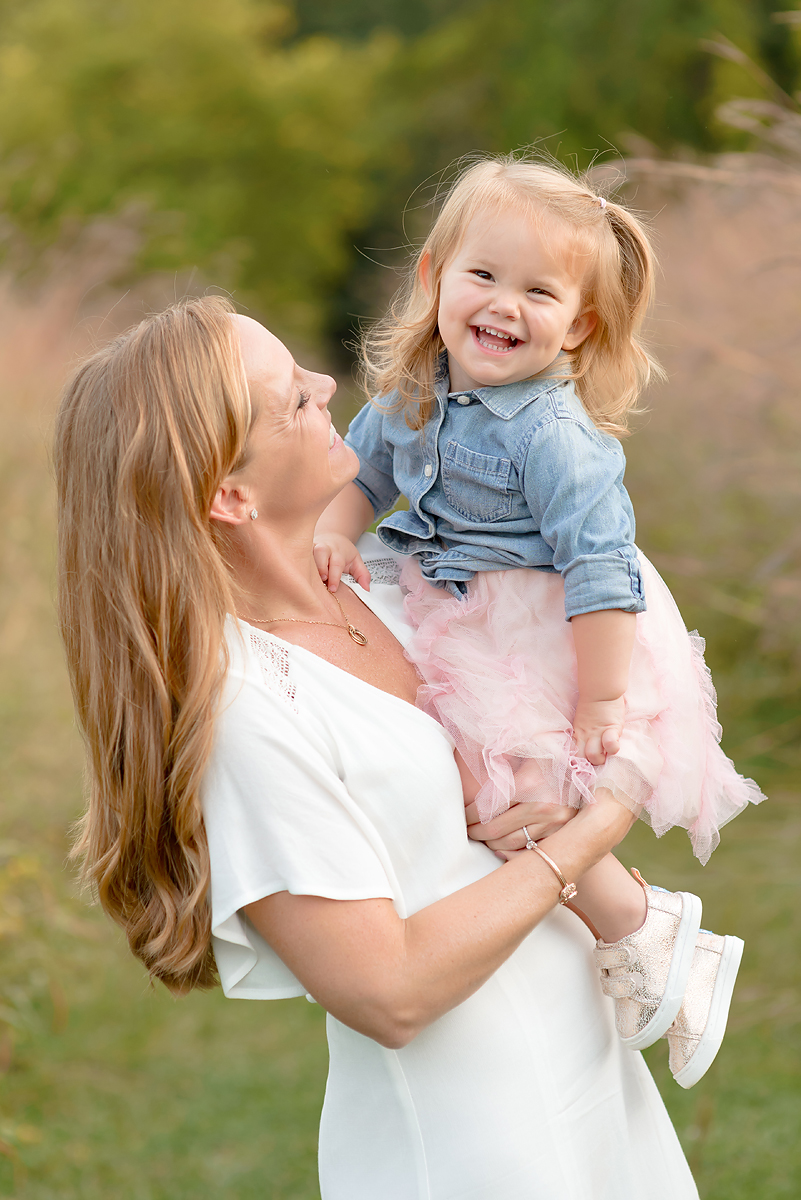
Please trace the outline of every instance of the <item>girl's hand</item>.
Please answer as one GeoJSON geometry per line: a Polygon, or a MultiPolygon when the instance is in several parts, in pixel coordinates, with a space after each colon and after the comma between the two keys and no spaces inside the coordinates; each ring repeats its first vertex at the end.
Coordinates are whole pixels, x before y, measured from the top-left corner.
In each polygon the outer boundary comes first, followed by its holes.
{"type": "Polygon", "coordinates": [[[576,816],[577,810],[565,805],[540,803],[523,803],[514,805],[507,811],[486,824],[480,824],[475,803],[470,803],[465,809],[469,837],[474,840],[483,841],[501,858],[507,861],[526,847],[526,835],[522,832],[525,824],[531,839],[538,840],[556,832],[576,816]]]}
{"type": "Polygon", "coordinates": [[[595,766],[601,766],[605,763],[607,755],[618,754],[625,715],[625,697],[616,700],[604,701],[584,701],[580,699],[577,706],[573,724],[573,734],[578,753],[595,766]]]}
{"type": "Polygon", "coordinates": [[[330,592],[336,592],[344,571],[350,574],[358,584],[368,591],[370,590],[370,574],[354,544],[343,535],[334,533],[322,533],[314,536],[314,559],[321,577],[330,592]]]}

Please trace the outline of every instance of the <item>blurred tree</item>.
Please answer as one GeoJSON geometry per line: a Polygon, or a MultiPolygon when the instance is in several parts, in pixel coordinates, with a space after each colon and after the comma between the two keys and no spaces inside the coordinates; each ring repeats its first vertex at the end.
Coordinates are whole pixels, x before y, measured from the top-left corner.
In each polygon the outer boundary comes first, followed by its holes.
{"type": "MultiPolygon", "coordinates": [[[[769,22],[768,0],[588,0],[510,0],[501,8],[486,0],[295,0],[292,9],[267,0],[0,0],[0,210],[33,241],[51,241],[69,220],[137,205],[149,217],[140,268],[195,266],[265,312],[278,327],[314,340],[327,332],[341,344],[359,315],[375,315],[393,282],[369,261],[378,246],[380,260],[397,263],[403,206],[416,188],[468,150],[505,150],[542,139],[551,151],[586,162],[632,130],[669,152],[680,145],[710,150],[736,144],[744,135],[714,120],[715,107],[731,94],[760,91],[735,62],[706,55],[699,42],[719,30],[757,60],[780,59],[784,82],[797,70],[786,28],[769,22]]],[[[408,212],[412,238],[425,226],[418,212],[433,188],[425,183],[408,212]]]]}
{"type": "Polygon", "coordinates": [[[362,116],[376,71],[384,66],[393,46],[377,40],[357,50],[319,37],[286,48],[282,42],[291,25],[286,10],[261,0],[106,0],[25,0],[24,4],[6,4],[0,20],[0,206],[30,238],[53,238],[66,219],[142,204],[154,215],[141,268],[199,265],[221,283],[241,286],[285,328],[316,335],[325,310],[320,298],[339,280],[347,266],[345,231],[360,226],[370,206],[371,184],[367,165],[375,151],[365,140],[362,116]]]}
{"type": "Polygon", "coordinates": [[[335,5],[328,0],[295,0],[293,7],[296,20],[296,35],[302,37],[320,32],[348,39],[369,37],[375,29],[388,29],[406,36],[415,36],[459,12],[463,13],[480,6],[484,0],[338,0],[335,5]]]}
{"type": "MultiPolygon", "coordinates": [[[[718,150],[745,146],[745,137],[715,119],[716,107],[732,94],[761,95],[761,89],[738,64],[709,55],[700,42],[720,29],[758,62],[767,50],[792,73],[794,60],[788,30],[771,22],[766,0],[680,0],[608,0],[601,6],[593,0],[508,0],[502,8],[485,0],[461,8],[399,46],[380,82],[381,100],[372,111],[394,149],[392,157],[369,163],[382,201],[360,244],[382,263],[396,265],[404,256],[391,248],[402,242],[401,213],[412,195],[405,226],[413,238],[425,224],[416,212],[435,191],[441,170],[470,150],[503,151],[534,143],[583,166],[615,147],[626,149],[626,135],[638,134],[666,153],[718,150]]],[[[355,259],[331,305],[338,340],[352,336],[353,314],[374,315],[383,305],[395,279],[390,272],[377,272],[369,259],[355,259]]],[[[307,18],[315,0],[304,0],[307,18]]]]}

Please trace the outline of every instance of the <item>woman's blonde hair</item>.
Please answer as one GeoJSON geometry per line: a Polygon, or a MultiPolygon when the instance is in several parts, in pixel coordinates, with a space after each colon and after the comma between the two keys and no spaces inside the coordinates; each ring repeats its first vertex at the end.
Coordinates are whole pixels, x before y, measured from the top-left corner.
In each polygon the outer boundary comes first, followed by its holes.
{"type": "Polygon", "coordinates": [[[87,744],[90,794],[75,853],[83,859],[83,878],[94,886],[102,906],[125,930],[132,952],[175,993],[215,984],[216,976],[210,940],[209,857],[198,792],[212,745],[213,721],[225,668],[224,621],[232,606],[230,576],[215,542],[209,511],[219,483],[242,459],[250,421],[250,405],[230,303],[213,297],[184,302],[148,319],[82,363],[65,389],[57,418],[54,455],[59,507],[59,614],[78,719],[87,744]]]}
{"type": "Polygon", "coordinates": [[[578,348],[565,354],[559,377],[573,380],[588,414],[598,427],[618,437],[627,434],[626,421],[652,372],[662,372],[641,341],[641,328],[653,293],[656,261],[644,223],[623,206],[600,197],[586,176],[575,175],[558,163],[514,154],[473,159],[452,184],[426,241],[414,258],[405,283],[394,299],[388,315],[365,332],[361,344],[362,381],[369,396],[384,400],[395,390],[410,427],[420,429],[435,409],[434,384],[438,361],[444,349],[437,322],[441,275],[460,243],[469,222],[478,214],[511,210],[544,227],[547,235],[565,225],[570,235],[567,250],[584,262],[582,305],[598,314],[595,329],[578,348]],[[426,281],[420,269],[426,263],[426,281]]]}

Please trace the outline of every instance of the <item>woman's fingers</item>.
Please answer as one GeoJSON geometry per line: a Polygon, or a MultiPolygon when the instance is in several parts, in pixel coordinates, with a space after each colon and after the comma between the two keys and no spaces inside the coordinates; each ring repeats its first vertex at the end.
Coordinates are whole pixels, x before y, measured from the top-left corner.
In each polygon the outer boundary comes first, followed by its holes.
{"type": "Polygon", "coordinates": [[[537,825],[546,822],[556,821],[559,826],[575,814],[575,810],[563,805],[539,803],[526,803],[516,804],[486,824],[480,825],[477,807],[474,803],[466,807],[466,817],[468,825],[484,831],[484,835],[477,840],[486,840],[490,838],[502,837],[513,831],[521,829],[523,825],[537,825]]]}
{"type": "Polygon", "coordinates": [[[517,805],[485,824],[479,824],[475,803],[466,808],[469,836],[474,840],[484,841],[492,849],[498,851],[518,851],[525,846],[526,836],[523,832],[524,825],[532,839],[537,840],[557,831],[576,815],[576,810],[564,805],[552,805],[540,803],[526,803],[517,805]]]}

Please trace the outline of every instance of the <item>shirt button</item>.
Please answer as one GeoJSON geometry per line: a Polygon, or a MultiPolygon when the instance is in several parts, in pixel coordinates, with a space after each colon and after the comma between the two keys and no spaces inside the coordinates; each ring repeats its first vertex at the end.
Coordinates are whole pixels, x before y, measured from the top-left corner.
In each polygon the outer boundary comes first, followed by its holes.
{"type": "Polygon", "coordinates": [[[461,405],[465,406],[470,404],[470,400],[469,396],[465,395],[461,395],[457,397],[457,402],[461,405]]]}
{"type": "Polygon", "coordinates": [[[431,478],[433,471],[432,464],[427,463],[424,468],[424,474],[426,478],[431,478]]]}

